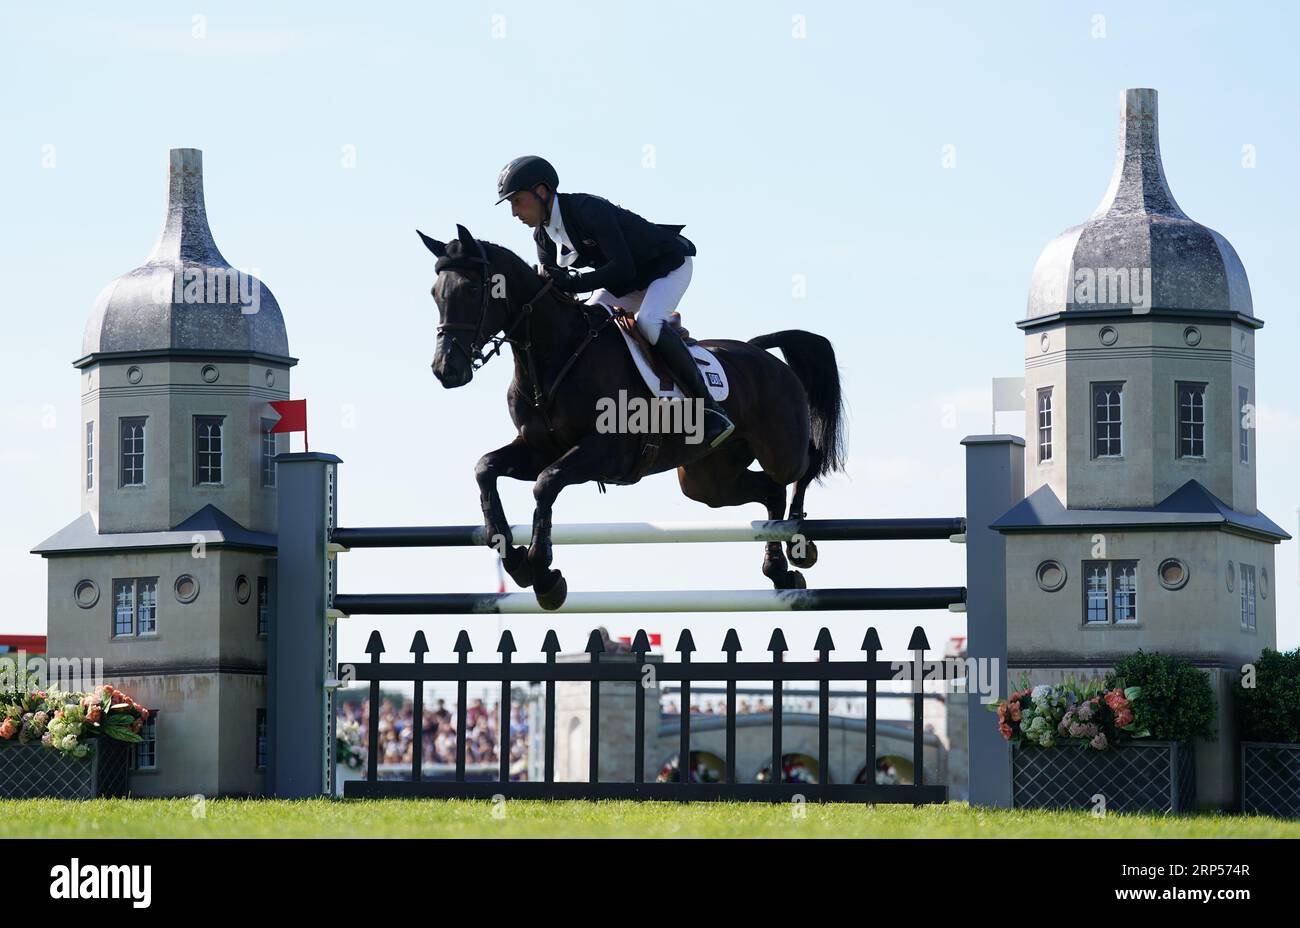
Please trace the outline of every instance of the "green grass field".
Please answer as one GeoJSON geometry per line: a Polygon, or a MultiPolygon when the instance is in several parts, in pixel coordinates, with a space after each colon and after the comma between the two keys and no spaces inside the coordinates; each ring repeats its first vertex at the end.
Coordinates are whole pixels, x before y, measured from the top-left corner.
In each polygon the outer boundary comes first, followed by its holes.
{"type": "Polygon", "coordinates": [[[974,810],[962,803],[929,807],[808,804],[798,816],[794,806],[751,803],[567,802],[511,801],[496,807],[490,802],[433,800],[333,801],[210,800],[200,804],[188,800],[0,801],[0,818],[7,834],[27,837],[100,838],[458,837],[477,838],[621,837],[922,838],[928,837],[975,838],[1067,837],[1072,838],[1300,838],[1300,822],[1226,815],[1095,817],[1087,813],[974,810]]]}

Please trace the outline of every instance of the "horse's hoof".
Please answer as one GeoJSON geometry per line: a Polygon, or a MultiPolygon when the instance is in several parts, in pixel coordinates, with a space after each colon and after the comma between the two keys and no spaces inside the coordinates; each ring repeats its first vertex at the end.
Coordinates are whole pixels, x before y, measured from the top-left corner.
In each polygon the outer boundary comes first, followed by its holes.
{"type": "Polygon", "coordinates": [[[521,546],[511,548],[505,559],[503,566],[514,582],[523,589],[532,585],[534,581],[534,573],[532,565],[527,556],[527,549],[521,546]]]}
{"type": "Polygon", "coordinates": [[[806,580],[800,572],[795,570],[789,570],[784,576],[780,578],[777,584],[777,589],[794,589],[801,590],[806,589],[806,580]]]}
{"type": "Polygon", "coordinates": [[[792,543],[787,543],[788,558],[790,563],[796,567],[803,569],[808,569],[815,565],[818,559],[818,551],[815,543],[811,541],[805,541],[800,544],[792,543]],[[803,551],[803,556],[796,556],[795,551],[801,547],[803,551]]]}
{"type": "Polygon", "coordinates": [[[554,610],[560,608],[564,603],[567,597],[567,582],[559,570],[551,570],[536,582],[535,593],[539,605],[546,610],[554,610]]]}

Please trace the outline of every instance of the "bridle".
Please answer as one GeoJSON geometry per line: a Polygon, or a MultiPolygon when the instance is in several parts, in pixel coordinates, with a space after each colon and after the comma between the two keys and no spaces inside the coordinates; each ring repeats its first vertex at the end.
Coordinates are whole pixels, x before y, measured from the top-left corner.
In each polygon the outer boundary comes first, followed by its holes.
{"type": "Polygon", "coordinates": [[[533,296],[521,306],[520,313],[500,334],[484,336],[483,332],[491,300],[489,270],[491,264],[482,241],[474,239],[479,254],[439,260],[438,271],[450,269],[464,262],[481,265],[481,274],[479,284],[481,295],[479,320],[475,323],[461,322],[440,323],[435,329],[440,337],[446,330],[471,330],[475,333],[470,347],[466,348],[459,338],[451,337],[452,345],[464,354],[475,372],[499,353],[503,344],[510,343],[524,359],[524,375],[532,385],[533,405],[541,413],[549,432],[555,432],[549,416],[549,406],[560,383],[586,348],[614,317],[604,312],[601,322],[593,326],[583,306],[588,328],[586,336],[559,371],[549,388],[543,391],[535,373],[538,369],[533,358],[531,321],[534,305],[553,288],[554,280],[549,278],[533,296]],[[523,341],[510,336],[524,322],[523,341]],[[494,346],[485,353],[482,348],[490,341],[494,346]]]}
{"type": "MultiPolygon", "coordinates": [[[[481,296],[479,317],[476,323],[460,322],[441,323],[435,328],[440,337],[445,330],[471,330],[474,334],[470,347],[466,348],[459,338],[451,337],[451,344],[464,355],[475,372],[500,352],[502,344],[507,343],[520,347],[518,341],[511,336],[516,327],[522,322],[530,319],[534,304],[552,288],[554,282],[549,279],[521,308],[521,314],[499,335],[490,335],[485,337],[483,331],[491,301],[488,271],[491,264],[482,242],[475,239],[478,255],[462,256],[442,266],[439,270],[450,269],[465,261],[481,266],[479,285],[481,296]],[[485,354],[483,349],[488,341],[493,343],[492,349],[485,354]]],[[[522,347],[531,352],[531,329],[522,347]]]]}

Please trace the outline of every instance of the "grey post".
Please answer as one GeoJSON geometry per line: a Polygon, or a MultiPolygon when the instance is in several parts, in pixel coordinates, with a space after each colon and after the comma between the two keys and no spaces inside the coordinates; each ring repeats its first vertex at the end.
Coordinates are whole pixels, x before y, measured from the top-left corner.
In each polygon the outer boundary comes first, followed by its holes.
{"type": "MultiPolygon", "coordinates": [[[[982,660],[996,661],[987,677],[998,685],[998,696],[1004,696],[1007,684],[1007,564],[1005,538],[989,525],[1024,497],[1024,440],[1018,436],[995,434],[965,437],[962,443],[966,447],[967,656],[982,660]]],[[[1011,769],[1009,744],[1000,736],[994,719],[977,691],[968,694],[968,719],[969,801],[972,806],[1011,807],[1011,769]]]]}
{"type": "Polygon", "coordinates": [[[269,716],[268,723],[269,752],[268,793],[277,798],[303,798],[333,794],[334,766],[334,692],[326,685],[336,677],[336,629],[326,618],[334,583],[333,561],[328,557],[329,534],[335,522],[336,467],[341,459],[331,454],[306,452],[277,454],[278,540],[275,604],[268,645],[269,716]]]}

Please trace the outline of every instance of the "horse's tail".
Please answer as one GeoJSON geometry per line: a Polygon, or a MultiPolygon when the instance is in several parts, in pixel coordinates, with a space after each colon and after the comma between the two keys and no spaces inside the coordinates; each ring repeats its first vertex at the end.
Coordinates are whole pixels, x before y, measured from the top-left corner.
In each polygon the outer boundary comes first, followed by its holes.
{"type": "Polygon", "coordinates": [[[804,386],[808,396],[811,420],[809,469],[804,477],[820,479],[830,473],[844,471],[845,453],[845,413],[838,366],[831,342],[822,336],[802,330],[786,330],[780,332],[759,336],[749,340],[749,344],[764,349],[780,347],[786,362],[804,386]]]}

